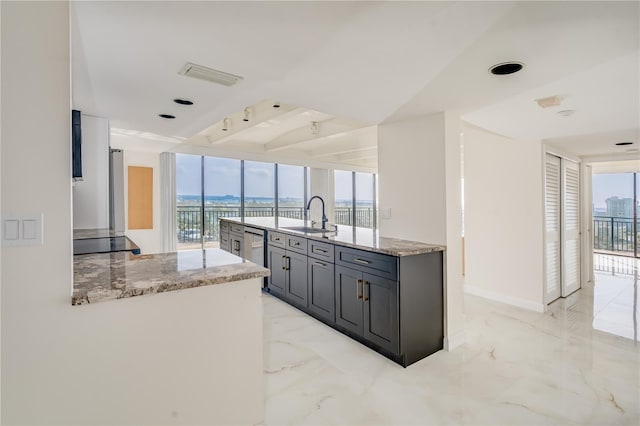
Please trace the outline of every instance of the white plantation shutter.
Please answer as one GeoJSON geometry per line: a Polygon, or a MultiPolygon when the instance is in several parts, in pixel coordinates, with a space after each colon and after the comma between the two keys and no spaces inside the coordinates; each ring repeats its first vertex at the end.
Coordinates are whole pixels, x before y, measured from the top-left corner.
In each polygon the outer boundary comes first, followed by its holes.
{"type": "Polygon", "coordinates": [[[580,191],[579,168],[578,163],[566,160],[562,160],[562,167],[563,186],[562,199],[562,245],[563,249],[562,256],[563,260],[562,267],[562,297],[567,296],[580,288],[580,208],[579,197],[580,191]]]}
{"type": "Polygon", "coordinates": [[[545,302],[547,304],[560,297],[561,293],[561,234],[560,230],[561,220],[561,162],[559,157],[548,154],[546,155],[545,180],[545,233],[546,231],[545,248],[545,302]]]}

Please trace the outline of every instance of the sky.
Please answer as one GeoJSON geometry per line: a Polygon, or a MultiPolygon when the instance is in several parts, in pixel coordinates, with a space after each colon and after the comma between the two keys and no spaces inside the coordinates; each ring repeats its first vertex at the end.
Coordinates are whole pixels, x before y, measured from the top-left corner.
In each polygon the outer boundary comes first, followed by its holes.
{"type": "MultiPolygon", "coordinates": [[[[222,196],[231,195],[240,196],[240,160],[211,157],[205,157],[205,189],[206,195],[222,196]]],[[[274,164],[268,163],[245,161],[245,197],[272,197],[274,193],[274,164]]],[[[181,195],[197,195],[201,193],[201,178],[200,174],[201,164],[200,156],[181,154],[176,154],[177,193],[181,195]]],[[[302,199],[304,195],[304,167],[296,166],[278,164],[279,186],[278,190],[280,198],[297,198],[302,199]]],[[[352,171],[336,171],[336,177],[335,186],[337,199],[351,199],[352,185],[352,171]]],[[[372,201],[373,187],[372,175],[367,173],[356,173],[357,193],[359,199],[372,201]]]]}
{"type": "MultiPolygon", "coordinates": [[[[620,198],[633,198],[633,173],[617,173],[615,174],[593,174],[593,203],[595,208],[606,208],[606,199],[613,196],[617,196],[620,198]]],[[[639,180],[638,185],[640,192],[640,174],[636,174],[636,179],[639,180]]]]}

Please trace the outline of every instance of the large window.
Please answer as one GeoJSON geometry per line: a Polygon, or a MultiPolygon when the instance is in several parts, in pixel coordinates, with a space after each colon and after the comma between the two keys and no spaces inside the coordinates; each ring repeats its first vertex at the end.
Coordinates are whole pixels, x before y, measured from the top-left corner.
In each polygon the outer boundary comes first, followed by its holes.
{"type": "Polygon", "coordinates": [[[594,250],[607,252],[615,254],[633,255],[638,256],[639,225],[638,218],[640,211],[638,195],[638,173],[617,173],[615,174],[593,174],[593,216],[594,250]]]}
{"type": "Polygon", "coordinates": [[[306,187],[305,185],[307,181],[306,168],[301,166],[282,165],[278,163],[277,167],[278,177],[278,216],[287,218],[304,219],[304,211],[307,198],[306,187]]]}
{"type": "Polygon", "coordinates": [[[202,241],[201,235],[202,229],[202,157],[198,156],[182,154],[176,154],[177,228],[177,245],[178,249],[184,249],[197,248],[201,247],[202,241]]]}
{"type": "Polygon", "coordinates": [[[345,225],[353,225],[366,228],[377,228],[377,182],[376,175],[369,173],[353,172],[349,171],[335,170],[334,175],[335,201],[335,223],[345,225]]]}
{"type": "Polygon", "coordinates": [[[219,247],[219,217],[284,217],[304,219],[304,211],[309,189],[308,169],[305,167],[211,157],[176,154],[177,218],[177,246],[178,250],[215,247],[219,247]],[[278,170],[277,191],[276,190],[276,169],[278,170]]]}
{"type": "Polygon", "coordinates": [[[275,165],[271,163],[244,161],[244,217],[275,217],[275,165]]]}
{"type": "Polygon", "coordinates": [[[205,203],[204,208],[204,243],[205,247],[217,247],[219,240],[219,217],[241,217],[241,161],[232,159],[209,157],[204,157],[204,199],[205,203]]]}
{"type": "Polygon", "coordinates": [[[354,205],[353,196],[353,172],[340,170],[335,170],[334,174],[335,212],[335,223],[343,225],[353,225],[353,209],[354,205]]]}

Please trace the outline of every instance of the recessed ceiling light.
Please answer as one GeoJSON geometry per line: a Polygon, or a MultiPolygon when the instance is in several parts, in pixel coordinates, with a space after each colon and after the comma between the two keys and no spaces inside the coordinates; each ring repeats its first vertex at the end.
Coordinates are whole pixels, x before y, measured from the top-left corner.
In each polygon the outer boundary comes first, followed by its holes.
{"type": "Polygon", "coordinates": [[[512,61],[508,61],[510,62],[506,62],[493,65],[489,70],[490,73],[496,75],[507,75],[515,73],[523,69],[524,65],[523,63],[512,61]]]}
{"type": "Polygon", "coordinates": [[[563,111],[558,111],[558,114],[562,116],[563,117],[568,117],[572,115],[577,111],[573,110],[561,110],[563,111]]]}
{"type": "Polygon", "coordinates": [[[158,116],[164,119],[175,119],[176,117],[174,115],[166,114],[158,114],[158,116]]]}
{"type": "Polygon", "coordinates": [[[631,145],[634,143],[632,142],[627,141],[625,142],[619,142],[614,145],[620,146],[624,146],[631,145]]]}
{"type": "Polygon", "coordinates": [[[182,105],[189,106],[194,104],[193,101],[186,99],[181,98],[177,98],[173,100],[176,103],[182,105]]]}

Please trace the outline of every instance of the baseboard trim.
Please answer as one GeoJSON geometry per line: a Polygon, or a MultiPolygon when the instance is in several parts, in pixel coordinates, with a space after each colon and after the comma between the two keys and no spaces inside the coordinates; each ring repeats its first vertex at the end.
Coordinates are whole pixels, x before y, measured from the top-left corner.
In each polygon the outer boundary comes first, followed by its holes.
{"type": "Polygon", "coordinates": [[[464,289],[465,293],[477,296],[491,300],[529,310],[541,313],[545,312],[545,305],[541,303],[537,303],[522,299],[505,295],[465,284],[464,289]]]}
{"type": "Polygon", "coordinates": [[[462,331],[450,336],[445,336],[443,344],[445,351],[451,351],[458,347],[463,345],[466,339],[464,331],[462,331]]]}

